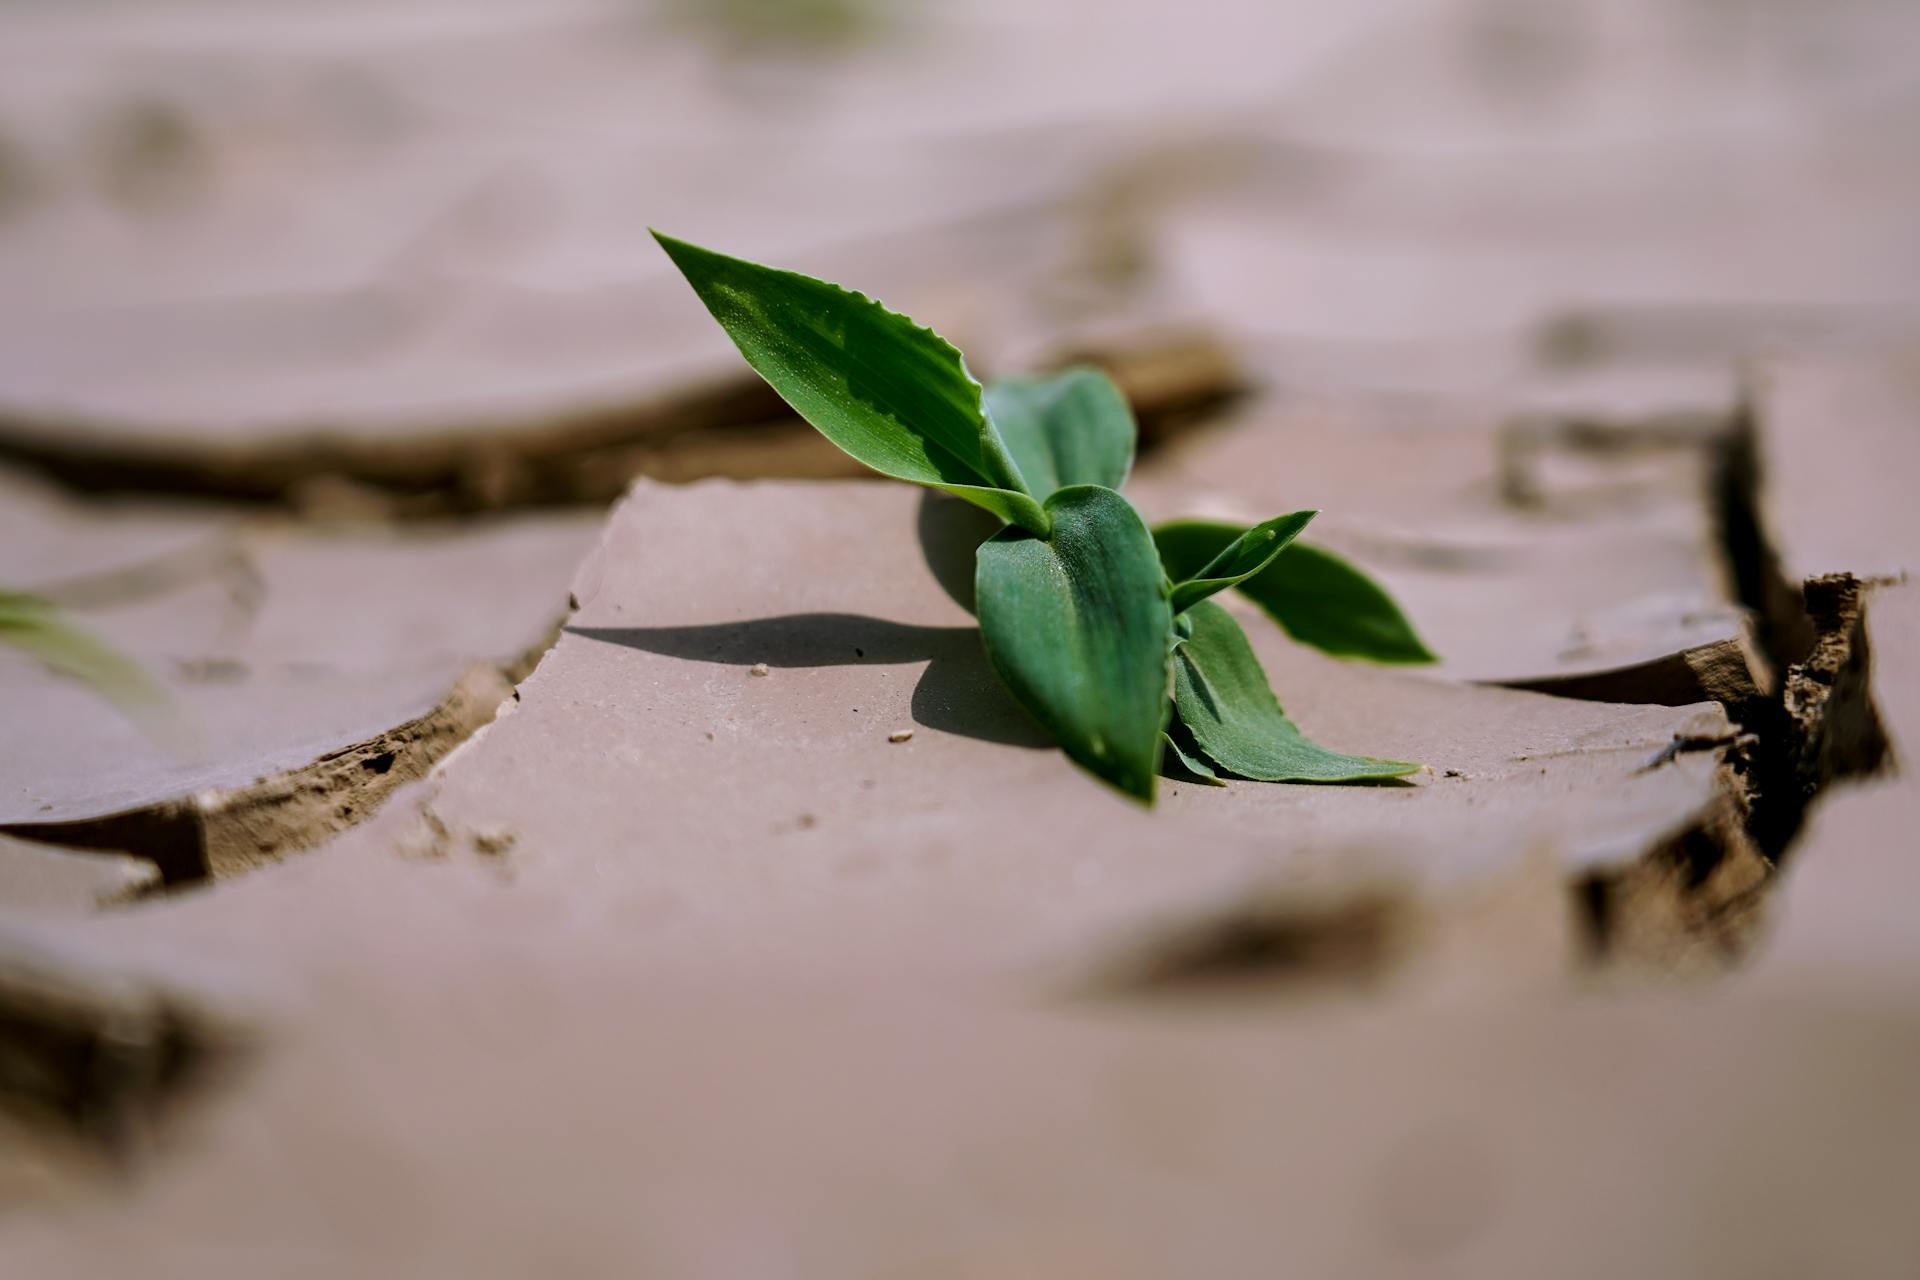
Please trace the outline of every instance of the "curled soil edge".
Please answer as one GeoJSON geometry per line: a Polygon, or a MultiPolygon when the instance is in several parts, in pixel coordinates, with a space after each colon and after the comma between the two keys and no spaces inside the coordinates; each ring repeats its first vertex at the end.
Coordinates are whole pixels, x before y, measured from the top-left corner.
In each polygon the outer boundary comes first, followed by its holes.
{"type": "MultiPolygon", "coordinates": [[[[806,425],[756,376],[717,378],[668,395],[582,408],[478,430],[470,420],[376,436],[349,434],[317,422],[307,432],[266,443],[161,445],[153,432],[130,433],[109,422],[52,420],[0,407],[0,461],[34,471],[77,493],[182,496],[289,507],[318,516],[350,515],[402,519],[609,503],[641,476],[674,484],[703,479],[821,479],[871,476],[806,425]]],[[[1245,390],[1244,377],[1224,344],[1200,332],[1147,332],[1050,362],[1099,364],[1121,385],[1139,419],[1141,448],[1148,450],[1229,404],[1245,390]]]]}
{"type": "Polygon", "coordinates": [[[1872,659],[1865,620],[1874,585],[1846,572],[1791,581],[1765,525],[1757,417],[1748,402],[1717,443],[1711,495],[1725,571],[1736,599],[1752,613],[1763,658],[1777,676],[1750,696],[1725,704],[1730,718],[1744,730],[1723,755],[1718,799],[1704,814],[1626,868],[1588,876],[1575,886],[1575,900],[1593,966],[1665,972],[1721,971],[1740,960],[1760,934],[1768,892],[1793,849],[1811,805],[1830,786],[1891,771],[1896,765],[1872,694],[1872,659]]]}
{"type": "Polygon", "coordinates": [[[459,675],[441,702],[425,714],[365,741],[346,746],[301,767],[264,778],[250,786],[202,793],[138,809],[73,822],[13,825],[0,829],[13,836],[77,849],[114,851],[149,860],[160,869],[162,892],[251,870],[321,844],[372,815],[403,785],[423,777],[452,750],[490,722],[559,635],[557,624],[541,643],[506,665],[477,661],[459,675]]]}

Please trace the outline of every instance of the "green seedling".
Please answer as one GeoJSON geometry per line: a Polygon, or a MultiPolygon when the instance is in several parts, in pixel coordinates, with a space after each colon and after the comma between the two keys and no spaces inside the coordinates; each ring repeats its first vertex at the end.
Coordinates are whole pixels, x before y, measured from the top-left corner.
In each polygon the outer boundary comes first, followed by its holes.
{"type": "Polygon", "coordinates": [[[1420,765],[1333,752],[1312,742],[1285,716],[1236,618],[1210,597],[1238,588],[1297,640],[1336,655],[1388,663],[1428,662],[1434,659],[1386,592],[1346,560],[1296,539],[1318,512],[1296,511],[1245,529],[1195,520],[1150,527],[1120,490],[1132,466],[1137,428],[1121,391],[1100,372],[1080,367],[1046,377],[1007,379],[982,389],[954,345],[863,295],[807,276],[726,256],[655,232],[656,238],[751,366],[810,424],[851,457],[886,476],[939,489],[987,510],[1004,524],[976,553],[976,610],[988,659],[1004,685],[1074,762],[1121,792],[1150,804],[1164,764],[1201,781],[1348,782],[1402,777],[1420,765]]]}

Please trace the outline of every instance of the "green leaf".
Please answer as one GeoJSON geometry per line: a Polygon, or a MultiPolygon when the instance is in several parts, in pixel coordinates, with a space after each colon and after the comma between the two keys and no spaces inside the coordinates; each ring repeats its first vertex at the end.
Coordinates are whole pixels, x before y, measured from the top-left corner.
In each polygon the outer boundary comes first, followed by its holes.
{"type": "Polygon", "coordinates": [[[985,405],[1025,483],[1025,491],[1040,498],[1068,485],[1091,484],[1119,490],[1128,476],[1134,456],[1136,425],[1124,396],[1110,378],[1096,369],[1077,367],[1047,377],[999,379],[985,389],[985,405]]]}
{"type": "Polygon", "coordinates": [[[1264,574],[1242,586],[1242,590],[1281,624],[1294,638],[1330,654],[1390,664],[1423,664],[1438,661],[1389,593],[1361,569],[1319,545],[1297,543],[1264,574]]]}
{"type": "Polygon", "coordinates": [[[1417,764],[1346,755],[1314,744],[1285,716],[1248,641],[1233,616],[1217,603],[1204,601],[1185,614],[1174,659],[1174,699],[1179,721],[1208,759],[1231,773],[1261,781],[1338,782],[1398,777],[1419,769],[1417,764]]]}
{"type": "Polygon", "coordinates": [[[0,589],[0,644],[32,657],[54,674],[82,682],[135,717],[166,707],[167,695],[138,664],[63,616],[53,605],[35,596],[0,589]]]}
{"type": "MultiPolygon", "coordinates": [[[[1267,568],[1239,584],[1239,588],[1296,640],[1336,656],[1390,664],[1423,664],[1438,660],[1390,595],[1361,569],[1317,544],[1295,541],[1267,568]]],[[[1239,535],[1234,525],[1185,519],[1158,526],[1153,532],[1169,576],[1177,581],[1208,562],[1239,535]]]]}
{"type": "Polygon", "coordinates": [[[1042,507],[1023,487],[1009,453],[982,407],[980,386],[969,373],[960,352],[937,334],[863,295],[811,277],[726,256],[655,232],[655,237],[748,362],[799,415],[850,456],[886,476],[939,488],[983,507],[1004,520],[1043,535],[1047,528],[1042,507]]]}
{"type": "MultiPolygon", "coordinates": [[[[1191,752],[1169,732],[1165,737],[1164,746],[1180,769],[1202,785],[1224,787],[1228,784],[1218,777],[1209,763],[1195,750],[1191,752]]],[[[1170,728],[1178,728],[1177,721],[1170,728]]]]}
{"type": "Polygon", "coordinates": [[[1168,669],[1173,625],[1161,567],[1147,526],[1125,497],[1102,486],[1069,486],[1050,495],[1045,504],[1053,533],[1044,539],[1021,530],[1004,530],[979,548],[976,569],[976,606],[987,656],[1005,685],[1076,763],[1130,796],[1151,804],[1168,710],[1168,669]]]}
{"type": "MultiPolygon", "coordinates": [[[[1280,516],[1236,533],[1196,570],[1175,574],[1170,567],[1167,574],[1174,585],[1172,601],[1176,614],[1183,613],[1194,604],[1230,587],[1240,584],[1269,567],[1319,512],[1308,510],[1280,516]]],[[[1161,553],[1165,564],[1165,549],[1161,553]]]]}

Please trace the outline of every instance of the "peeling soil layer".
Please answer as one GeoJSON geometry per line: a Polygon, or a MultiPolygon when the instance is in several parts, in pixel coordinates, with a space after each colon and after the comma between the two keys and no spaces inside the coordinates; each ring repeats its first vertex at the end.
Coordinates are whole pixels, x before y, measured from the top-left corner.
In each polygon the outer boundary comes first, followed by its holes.
{"type": "Polygon", "coordinates": [[[0,829],[14,837],[133,856],[152,864],[169,887],[233,873],[317,844],[358,822],[488,720],[551,641],[566,602],[564,576],[592,541],[599,522],[589,514],[394,528],[239,517],[222,508],[134,503],[79,503],[0,474],[7,500],[0,516],[0,578],[36,590],[139,663],[158,692],[133,716],[77,684],[54,680],[20,656],[0,654],[0,689],[15,713],[0,722],[0,829]]]}
{"type": "MultiPolygon", "coordinates": [[[[670,397],[474,431],[471,423],[413,425],[386,437],[365,439],[315,428],[274,443],[249,440],[197,446],[174,437],[128,437],[109,423],[9,424],[0,412],[0,461],[38,473],[80,493],[165,495],[277,504],[322,518],[425,518],[522,508],[604,504],[616,499],[636,477],[682,482],[705,478],[843,478],[864,472],[795,416],[763,383],[747,374],[688,389],[670,397]]],[[[1097,363],[1126,390],[1141,425],[1143,448],[1151,449],[1243,392],[1243,378],[1223,345],[1202,335],[1146,332],[1118,344],[1068,354],[1065,363],[1097,363]]]]}
{"type": "Polygon", "coordinates": [[[318,845],[372,815],[400,786],[425,776],[435,763],[493,718],[498,707],[513,696],[515,672],[480,663],[461,675],[443,702],[426,714],[372,739],[334,751],[308,765],[262,778],[253,785],[226,790],[208,790],[141,809],[71,822],[11,825],[3,829],[14,837],[66,847],[131,854],[153,862],[167,888],[253,869],[318,845]]]}

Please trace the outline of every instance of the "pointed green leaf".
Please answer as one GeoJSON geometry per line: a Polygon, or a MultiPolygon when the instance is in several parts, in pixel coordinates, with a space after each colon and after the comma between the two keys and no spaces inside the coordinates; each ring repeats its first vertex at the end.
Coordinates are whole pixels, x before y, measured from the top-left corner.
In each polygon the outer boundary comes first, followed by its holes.
{"type": "MultiPolygon", "coordinates": [[[[1294,541],[1265,569],[1237,585],[1296,640],[1336,656],[1390,664],[1419,664],[1437,661],[1393,598],[1366,573],[1318,544],[1294,541]]],[[[1231,524],[1184,519],[1156,526],[1154,535],[1169,577],[1176,581],[1206,564],[1240,534],[1231,524]]]]}
{"type": "Polygon", "coordinates": [[[985,406],[1031,495],[1042,498],[1060,488],[1080,483],[1120,489],[1132,466],[1137,429],[1122,391],[1103,373],[1083,366],[1044,377],[999,379],[985,388],[985,406]]]}
{"type": "Polygon", "coordinates": [[[1053,493],[1045,503],[1053,532],[1047,539],[1009,528],[981,546],[976,559],[976,607],[987,655],[1005,685],[1075,762],[1125,793],[1151,804],[1168,710],[1168,669],[1172,622],[1161,566],[1145,523],[1123,496],[1101,486],[1072,486],[1053,493]]]}
{"type": "Polygon", "coordinates": [[[67,620],[53,605],[35,596],[0,590],[0,644],[32,657],[54,674],[84,683],[131,715],[139,716],[167,706],[166,694],[138,664],[81,627],[67,620]]]}
{"type": "Polygon", "coordinates": [[[1175,583],[1172,600],[1175,613],[1182,613],[1194,604],[1230,587],[1239,585],[1269,567],[1319,512],[1309,510],[1279,516],[1235,534],[1195,570],[1178,574],[1169,569],[1168,578],[1175,583]]]}
{"type": "Polygon", "coordinates": [[[1285,716],[1237,620],[1216,602],[1203,601],[1183,616],[1181,630],[1185,633],[1174,654],[1174,699],[1180,723],[1209,760],[1231,773],[1262,781],[1337,782],[1397,777],[1417,770],[1420,765],[1341,754],[1313,743],[1285,716]]]}
{"type": "Polygon", "coordinates": [[[1218,777],[1209,763],[1195,750],[1191,752],[1169,732],[1165,737],[1165,748],[1177,766],[1193,779],[1203,785],[1224,787],[1228,784],[1218,777]]]}
{"type": "Polygon", "coordinates": [[[1389,593],[1360,568],[1319,545],[1296,543],[1270,570],[1242,586],[1246,594],[1270,614],[1296,639],[1330,654],[1392,664],[1427,664],[1438,660],[1389,593]]]}
{"type": "Polygon", "coordinates": [[[981,506],[1005,520],[1044,535],[1047,525],[1040,504],[1025,492],[1008,451],[982,407],[980,387],[968,371],[960,352],[936,333],[858,293],[807,276],[723,255],[655,232],[655,237],[750,364],[797,413],[847,454],[884,475],[939,488],[981,506]]]}

